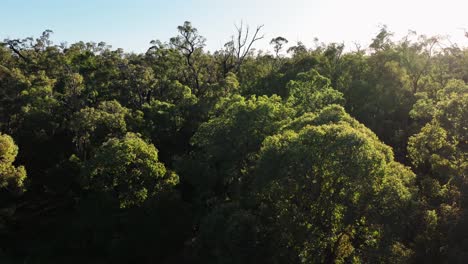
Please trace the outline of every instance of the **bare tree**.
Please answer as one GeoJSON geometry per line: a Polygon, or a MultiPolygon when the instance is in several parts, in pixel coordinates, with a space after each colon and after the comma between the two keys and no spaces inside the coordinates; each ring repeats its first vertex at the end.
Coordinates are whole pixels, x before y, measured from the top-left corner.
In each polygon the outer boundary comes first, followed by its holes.
{"type": "Polygon", "coordinates": [[[224,50],[220,52],[222,55],[222,64],[224,71],[225,76],[229,71],[234,70],[234,72],[238,73],[243,62],[248,55],[251,50],[253,45],[255,42],[264,38],[264,35],[260,35],[260,32],[264,26],[264,25],[257,26],[253,34],[251,34],[250,28],[248,25],[244,27],[243,21],[239,26],[235,25],[236,29],[236,35],[231,37],[232,39],[224,45],[224,50]]]}

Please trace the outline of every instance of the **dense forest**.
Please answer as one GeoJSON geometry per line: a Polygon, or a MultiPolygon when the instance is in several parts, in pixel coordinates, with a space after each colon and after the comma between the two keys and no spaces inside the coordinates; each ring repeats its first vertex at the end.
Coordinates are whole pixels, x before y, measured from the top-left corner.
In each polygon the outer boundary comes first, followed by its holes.
{"type": "Polygon", "coordinates": [[[272,53],[255,50],[255,44],[264,37],[262,26],[250,28],[244,24],[235,28],[232,40],[216,51],[206,51],[204,38],[190,22],[184,22],[169,41],[153,40],[144,54],[127,53],[102,43],[53,44],[50,38],[52,31],[46,30],[39,38],[5,39],[0,46],[0,263],[468,263],[468,50],[439,38],[410,33],[402,39],[396,39],[388,28],[382,26],[368,46],[345,48],[343,44],[317,42],[311,48],[278,36],[270,41],[272,53]]]}

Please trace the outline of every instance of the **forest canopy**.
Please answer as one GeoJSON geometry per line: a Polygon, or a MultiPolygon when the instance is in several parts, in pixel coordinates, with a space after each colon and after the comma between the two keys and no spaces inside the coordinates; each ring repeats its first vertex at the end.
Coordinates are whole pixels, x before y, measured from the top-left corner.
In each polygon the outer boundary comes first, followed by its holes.
{"type": "Polygon", "coordinates": [[[397,41],[387,27],[382,27],[367,48],[349,49],[340,43],[317,43],[313,48],[278,35],[270,41],[273,53],[254,49],[256,42],[264,37],[262,25],[252,29],[245,25],[237,27],[231,40],[217,51],[206,51],[203,32],[187,21],[176,28],[169,41],[153,40],[145,53],[128,53],[103,43],[83,42],[56,45],[51,40],[52,30],[46,30],[38,38],[6,39],[0,43],[0,248],[0,262],[5,263],[431,263],[467,263],[468,252],[468,49],[444,42],[442,38],[410,34],[397,41]]]}

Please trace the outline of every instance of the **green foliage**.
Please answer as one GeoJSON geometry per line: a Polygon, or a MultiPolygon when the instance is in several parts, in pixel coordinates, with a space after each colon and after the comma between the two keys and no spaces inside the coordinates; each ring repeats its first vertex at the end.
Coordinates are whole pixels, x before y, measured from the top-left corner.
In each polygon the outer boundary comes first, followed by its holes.
{"type": "Polygon", "coordinates": [[[24,186],[24,181],[26,177],[26,171],[23,166],[15,167],[13,164],[18,153],[18,148],[15,144],[12,138],[8,135],[0,133],[0,190],[5,191],[11,194],[19,194],[23,192],[24,186]]]}
{"type": "Polygon", "coordinates": [[[191,131],[196,120],[193,120],[194,113],[197,109],[198,98],[192,94],[190,88],[181,84],[177,81],[167,84],[167,91],[162,94],[159,100],[152,100],[148,103],[145,103],[142,108],[143,116],[143,120],[141,126],[143,128],[141,132],[149,138],[156,144],[161,152],[161,158],[165,161],[171,161],[177,155],[183,153],[188,144],[188,139],[191,135],[186,135],[191,131]]]}
{"type": "MultiPolygon", "coordinates": [[[[467,144],[468,100],[468,86],[462,81],[453,80],[448,82],[444,89],[438,91],[432,107],[432,118],[420,131],[409,139],[408,147],[409,155],[414,166],[419,175],[423,208],[426,209],[428,216],[424,218],[422,232],[418,237],[418,246],[428,248],[430,258],[441,259],[449,258],[455,261],[459,261],[458,256],[464,251],[456,247],[452,247],[454,241],[467,240],[466,236],[460,233],[467,225],[467,220],[461,212],[466,204],[465,191],[467,186],[466,175],[468,168],[467,144]],[[444,248],[444,251],[437,251],[437,248],[444,248]]],[[[418,259],[425,260],[427,256],[421,255],[418,259]]]]}
{"type": "Polygon", "coordinates": [[[330,87],[330,81],[326,78],[322,76],[315,70],[311,70],[310,72],[304,73],[299,73],[296,78],[296,79],[289,82],[286,87],[289,93],[289,96],[287,100],[288,104],[290,104],[292,108],[296,109],[299,115],[308,112],[314,112],[330,104],[342,104],[344,101],[343,95],[339,92],[330,87]]]}
{"type": "Polygon", "coordinates": [[[125,208],[140,205],[149,198],[154,197],[167,188],[178,183],[178,176],[172,172],[166,170],[165,166],[158,161],[157,149],[152,145],[145,142],[135,134],[127,133],[122,139],[112,138],[107,141],[100,147],[96,153],[85,165],[83,176],[89,189],[100,192],[108,192],[118,200],[121,208],[125,208]]]}
{"type": "Polygon", "coordinates": [[[122,106],[116,101],[104,101],[99,104],[97,108],[90,107],[86,107],[77,112],[73,118],[71,124],[72,129],[75,135],[73,140],[79,153],[86,157],[87,152],[97,147],[109,138],[123,136],[127,131],[126,117],[129,113],[128,109],[122,106]]]}
{"type": "MultiPolygon", "coordinates": [[[[302,262],[340,262],[386,258],[385,248],[394,245],[395,241],[385,241],[384,236],[392,237],[386,227],[394,221],[398,221],[398,214],[402,211],[408,210],[413,199],[412,182],[415,176],[409,169],[393,161],[392,150],[380,142],[374,134],[364,127],[355,128],[342,119],[335,123],[318,125],[307,125],[298,131],[286,130],[280,134],[269,137],[264,141],[256,173],[256,183],[261,210],[267,219],[278,219],[269,223],[275,227],[277,237],[273,238],[287,250],[292,250],[302,262]],[[376,256],[366,254],[375,251],[381,252],[376,256]]],[[[398,231],[393,228],[393,238],[398,237],[398,231]]]]}
{"type": "Polygon", "coordinates": [[[462,81],[453,81],[448,83],[446,87],[438,92],[438,102],[434,105],[433,110],[432,120],[423,127],[419,133],[410,138],[409,143],[409,153],[412,161],[415,166],[423,170],[429,167],[430,174],[443,175],[448,176],[453,173],[462,175],[466,169],[466,153],[465,146],[468,139],[467,136],[468,110],[468,86],[462,81]]]}
{"type": "Polygon", "coordinates": [[[282,103],[280,97],[276,96],[269,97],[263,96],[246,99],[238,95],[228,98],[224,98],[214,107],[211,118],[206,122],[201,124],[192,139],[192,143],[196,148],[192,156],[197,161],[199,173],[193,175],[191,181],[202,190],[219,194],[233,192],[232,188],[238,188],[242,178],[250,169],[252,163],[256,158],[255,154],[260,147],[261,143],[266,136],[274,134],[293,115],[294,111],[282,103]]]}

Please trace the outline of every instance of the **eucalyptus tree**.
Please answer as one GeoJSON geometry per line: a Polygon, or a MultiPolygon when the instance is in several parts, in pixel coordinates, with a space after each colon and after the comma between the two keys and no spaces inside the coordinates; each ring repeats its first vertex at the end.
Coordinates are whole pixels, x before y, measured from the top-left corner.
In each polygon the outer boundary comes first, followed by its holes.
{"type": "Polygon", "coordinates": [[[158,151],[154,145],[147,143],[136,134],[132,133],[127,133],[123,138],[112,138],[102,144],[92,158],[88,160],[84,166],[83,175],[87,188],[94,191],[108,193],[112,197],[117,200],[121,208],[133,207],[142,205],[147,199],[158,196],[167,189],[178,183],[178,176],[174,173],[166,169],[164,165],[158,159],[158,151]]]}

